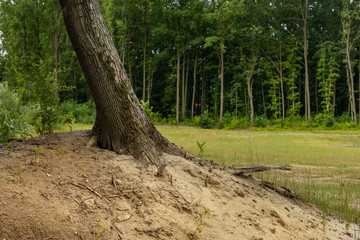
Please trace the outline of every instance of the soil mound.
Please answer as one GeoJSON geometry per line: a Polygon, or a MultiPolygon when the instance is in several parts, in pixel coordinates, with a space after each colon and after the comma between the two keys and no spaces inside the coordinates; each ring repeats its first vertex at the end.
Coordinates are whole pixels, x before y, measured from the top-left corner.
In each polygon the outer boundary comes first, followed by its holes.
{"type": "Polygon", "coordinates": [[[162,155],[162,160],[168,164],[166,168],[172,175],[172,183],[163,177],[158,177],[141,163],[126,155],[119,155],[111,151],[87,146],[89,139],[87,131],[63,132],[14,142],[9,154],[7,145],[0,145],[0,240],[21,239],[149,239],[188,239],[190,232],[193,239],[298,239],[353,239],[345,228],[345,224],[335,219],[322,217],[321,211],[303,202],[286,198],[269,189],[262,186],[254,179],[246,179],[234,176],[224,171],[202,167],[186,159],[167,155],[162,155]],[[205,208],[211,211],[209,215],[204,214],[205,208]]]}

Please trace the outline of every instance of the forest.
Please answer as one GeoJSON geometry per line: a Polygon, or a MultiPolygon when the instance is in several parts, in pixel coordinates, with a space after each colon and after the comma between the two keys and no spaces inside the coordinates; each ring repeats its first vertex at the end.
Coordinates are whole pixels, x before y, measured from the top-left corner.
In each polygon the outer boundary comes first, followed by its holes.
{"type": "MultiPolygon", "coordinates": [[[[280,127],[299,127],[356,128],[360,117],[360,0],[292,0],[286,1],[270,0],[99,0],[105,20],[134,90],[153,121],[159,123],[199,125],[203,127],[238,128],[275,126],[280,127]]],[[[92,123],[94,118],[94,104],[82,71],[66,31],[59,2],[55,0],[0,0],[0,113],[2,141],[15,134],[22,134],[33,125],[39,133],[51,132],[57,121],[92,123]]]]}

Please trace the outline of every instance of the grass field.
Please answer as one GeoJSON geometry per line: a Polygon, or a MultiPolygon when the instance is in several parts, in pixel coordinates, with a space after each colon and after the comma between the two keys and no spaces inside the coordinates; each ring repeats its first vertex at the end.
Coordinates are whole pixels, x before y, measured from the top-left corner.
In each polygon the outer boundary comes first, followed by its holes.
{"type": "MultiPolygon", "coordinates": [[[[292,171],[271,171],[253,174],[254,177],[288,187],[302,198],[315,204],[322,208],[325,214],[334,215],[344,219],[350,222],[359,223],[360,213],[360,133],[354,131],[344,132],[322,132],[318,133],[308,132],[263,132],[244,130],[230,130],[204,129],[185,127],[157,126],[158,130],[172,142],[197,156],[200,152],[197,142],[202,143],[206,142],[203,157],[216,163],[238,167],[243,167],[261,165],[278,165],[290,167],[292,171]]],[[[72,130],[85,129],[90,129],[93,125],[83,125],[75,124],[72,130]]],[[[69,126],[64,126],[57,131],[69,131],[69,126]]]]}
{"type": "Polygon", "coordinates": [[[288,187],[304,199],[316,204],[324,210],[325,214],[335,215],[351,222],[359,222],[360,212],[360,135],[356,132],[325,132],[321,133],[299,132],[259,132],[243,130],[219,130],[213,129],[209,130],[184,127],[157,126],[161,133],[174,143],[195,154],[199,154],[199,148],[197,142],[201,143],[206,142],[203,157],[217,163],[239,167],[262,165],[278,165],[290,167],[292,171],[271,171],[253,174],[254,177],[269,181],[280,185],[288,187]]]}

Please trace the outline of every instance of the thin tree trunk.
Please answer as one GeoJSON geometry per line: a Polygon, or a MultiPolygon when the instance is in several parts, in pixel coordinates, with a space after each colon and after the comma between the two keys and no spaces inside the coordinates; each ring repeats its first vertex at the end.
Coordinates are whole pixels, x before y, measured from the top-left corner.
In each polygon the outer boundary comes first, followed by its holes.
{"type": "Polygon", "coordinates": [[[263,80],[264,79],[260,78],[261,82],[261,86],[262,98],[264,110],[264,115],[266,119],[267,116],[266,111],[266,107],[265,96],[263,86],[263,80]]]}
{"type": "Polygon", "coordinates": [[[308,16],[309,4],[309,0],[305,0],[305,8],[304,10],[301,1],[300,3],[300,7],[302,16],[303,24],[303,34],[304,38],[303,45],[304,54],[305,74],[305,121],[308,121],[311,117],[311,110],[310,97],[309,84],[308,63],[308,43],[307,30],[308,16]]]}
{"type": "Polygon", "coordinates": [[[144,20],[144,34],[143,51],[143,91],[142,100],[145,101],[146,99],[146,65],[146,61],[147,43],[147,3],[145,7],[144,20]]]}
{"type": "Polygon", "coordinates": [[[196,79],[197,73],[196,75],[197,68],[197,64],[198,54],[199,50],[197,48],[194,62],[194,66],[193,83],[193,91],[192,98],[191,113],[191,117],[193,121],[194,113],[195,98],[196,94],[196,79]]]}
{"type": "Polygon", "coordinates": [[[334,83],[334,90],[333,103],[332,110],[333,116],[335,116],[335,112],[336,98],[336,80],[334,83]]]}
{"type": "Polygon", "coordinates": [[[205,110],[205,106],[206,108],[205,103],[205,84],[204,77],[201,78],[202,86],[201,101],[201,114],[203,114],[205,110]]]}
{"type": "Polygon", "coordinates": [[[183,62],[182,67],[183,65],[182,72],[182,96],[181,100],[182,100],[181,112],[182,120],[186,119],[185,118],[185,76],[186,60],[186,52],[184,52],[183,58],[183,62]]]}
{"type": "Polygon", "coordinates": [[[224,45],[224,41],[222,40],[220,44],[221,48],[220,46],[220,79],[221,83],[220,94],[220,123],[222,123],[223,119],[223,115],[224,97],[224,50],[222,46],[224,45]]]}
{"type": "Polygon", "coordinates": [[[285,109],[284,92],[283,74],[282,59],[282,41],[280,37],[279,39],[279,69],[280,77],[281,91],[281,95],[282,113],[282,122],[285,122],[285,109]]]}
{"type": "Polygon", "coordinates": [[[56,3],[54,0],[53,5],[53,20],[54,38],[54,46],[53,44],[54,50],[54,62],[55,76],[54,83],[55,99],[57,103],[59,99],[58,83],[59,79],[59,68],[58,64],[59,54],[59,30],[57,24],[57,14],[56,3]]]}
{"type": "Polygon", "coordinates": [[[346,47],[345,45],[346,58],[348,74],[349,93],[350,101],[350,106],[352,119],[357,125],[357,118],[355,101],[354,82],[354,77],[353,73],[352,64],[350,53],[350,47],[351,49],[350,42],[350,33],[351,27],[350,22],[347,27],[345,23],[343,23],[343,31],[346,31],[346,37],[345,41],[346,47]]]}
{"type": "Polygon", "coordinates": [[[179,97],[180,89],[180,68],[181,56],[179,48],[177,51],[177,74],[176,91],[176,122],[178,125],[180,121],[179,118],[179,107],[180,101],[179,97]]]}
{"type": "Polygon", "coordinates": [[[187,56],[187,66],[186,70],[185,85],[184,103],[184,114],[183,118],[185,119],[186,118],[186,114],[187,100],[187,96],[188,84],[189,68],[189,53],[187,56]]]}
{"type": "Polygon", "coordinates": [[[256,63],[256,58],[254,54],[253,53],[252,61],[253,61],[251,66],[250,71],[248,76],[246,76],[247,80],[247,88],[249,97],[250,107],[250,113],[251,125],[253,128],[254,120],[254,111],[253,100],[252,89],[252,85],[253,85],[251,80],[252,80],[254,70],[256,63]]]}
{"type": "Polygon", "coordinates": [[[149,67],[148,76],[148,95],[147,97],[149,106],[150,108],[150,99],[151,95],[152,81],[151,74],[152,76],[151,70],[152,72],[151,68],[151,64],[149,64],[148,69],[149,67]]]}
{"type": "Polygon", "coordinates": [[[141,159],[153,166],[159,168],[161,163],[158,157],[158,152],[166,152],[178,155],[184,154],[184,151],[172,144],[158,132],[147,116],[132,88],[112,39],[108,31],[97,0],[60,0],[67,30],[78,59],[82,68],[96,105],[96,120],[92,132],[99,146],[104,148],[111,149],[119,153],[130,153],[137,159],[141,159]]]}
{"type": "MultiPolygon", "coordinates": [[[[316,76],[315,78],[315,100],[316,112],[318,115],[319,111],[318,96],[318,80],[316,76]]],[[[316,73],[315,76],[317,75],[316,73]]]]}
{"type": "Polygon", "coordinates": [[[72,64],[73,72],[73,78],[75,86],[75,100],[77,104],[78,102],[78,83],[76,75],[76,70],[75,65],[76,67],[75,61],[75,59],[72,64]]]}

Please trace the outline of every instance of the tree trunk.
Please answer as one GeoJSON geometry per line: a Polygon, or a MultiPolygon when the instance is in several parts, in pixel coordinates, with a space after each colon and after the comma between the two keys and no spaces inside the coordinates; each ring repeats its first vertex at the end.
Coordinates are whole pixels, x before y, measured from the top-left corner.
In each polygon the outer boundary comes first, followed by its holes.
{"type": "Polygon", "coordinates": [[[264,113],[265,118],[267,117],[266,110],[265,93],[264,95],[263,81],[261,77],[260,79],[261,81],[261,85],[262,99],[263,103],[264,113]]]}
{"type": "Polygon", "coordinates": [[[223,44],[224,46],[224,41],[222,40],[220,44],[220,79],[221,83],[220,94],[220,123],[222,123],[223,119],[223,115],[224,97],[224,49],[223,44]]]}
{"type": "Polygon", "coordinates": [[[59,48],[60,36],[59,29],[57,25],[57,14],[56,3],[54,0],[53,6],[54,10],[53,15],[53,19],[54,37],[54,41],[53,45],[54,49],[54,60],[55,78],[54,83],[55,99],[57,103],[59,100],[58,81],[59,83],[59,68],[58,64],[59,54],[59,48]]]}
{"type": "Polygon", "coordinates": [[[187,62],[185,82],[184,101],[184,114],[183,118],[185,119],[186,118],[186,114],[187,100],[187,96],[188,84],[189,68],[189,53],[187,57],[187,62]]]}
{"type": "Polygon", "coordinates": [[[103,17],[101,14],[98,2],[95,0],[60,0],[67,30],[78,59],[82,68],[96,105],[96,120],[91,134],[96,137],[97,142],[100,147],[111,149],[118,153],[129,153],[137,159],[141,159],[153,166],[159,167],[161,163],[158,157],[158,152],[165,152],[179,155],[185,152],[172,144],[158,132],[147,116],[135,94],[131,86],[116,48],[108,31],[103,17]]]}
{"type": "Polygon", "coordinates": [[[308,121],[311,117],[311,110],[310,97],[309,84],[308,63],[308,47],[307,28],[308,16],[309,4],[309,0],[305,0],[305,8],[304,10],[301,1],[300,3],[300,7],[302,16],[303,24],[303,37],[304,35],[303,44],[304,55],[305,75],[305,121],[308,121]]]}
{"type": "Polygon", "coordinates": [[[143,92],[142,99],[145,103],[146,97],[146,61],[147,43],[147,20],[146,22],[147,14],[147,3],[145,7],[144,22],[144,34],[143,51],[143,92]]]}
{"type": "Polygon", "coordinates": [[[252,63],[249,74],[250,75],[246,76],[247,80],[247,88],[249,97],[250,107],[250,113],[251,125],[253,128],[254,120],[254,111],[253,100],[252,89],[253,81],[251,81],[253,76],[253,73],[255,68],[256,62],[256,58],[254,54],[253,53],[252,60],[253,61],[252,63]]]}
{"type": "Polygon", "coordinates": [[[198,54],[198,50],[197,48],[194,62],[194,67],[193,84],[193,93],[192,98],[191,113],[191,117],[193,121],[194,113],[195,98],[196,94],[195,96],[196,90],[196,78],[197,64],[198,54]]]}
{"type": "Polygon", "coordinates": [[[186,52],[185,50],[183,57],[183,62],[182,66],[183,64],[182,73],[182,95],[181,102],[182,100],[181,109],[181,113],[182,121],[184,121],[185,117],[185,76],[186,60],[186,52]]]}
{"type": "Polygon", "coordinates": [[[279,69],[280,77],[281,91],[281,95],[282,113],[282,122],[285,122],[285,108],[284,91],[283,75],[282,52],[282,41],[280,37],[279,39],[279,69]]]}
{"type": "Polygon", "coordinates": [[[181,56],[179,48],[177,51],[177,73],[176,90],[176,122],[178,125],[180,121],[179,117],[180,105],[179,107],[180,101],[179,97],[180,91],[180,68],[181,56]]]}

